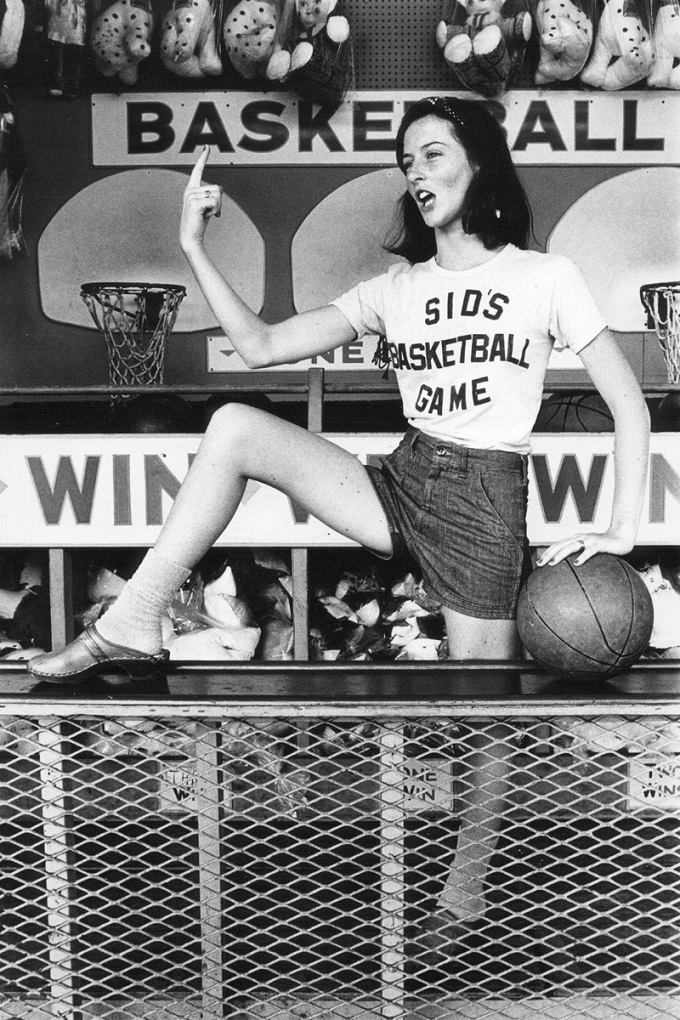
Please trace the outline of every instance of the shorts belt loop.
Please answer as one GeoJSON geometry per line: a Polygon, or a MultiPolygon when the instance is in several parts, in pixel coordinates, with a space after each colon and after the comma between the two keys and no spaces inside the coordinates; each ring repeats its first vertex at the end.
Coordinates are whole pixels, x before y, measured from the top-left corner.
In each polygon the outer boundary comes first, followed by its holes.
{"type": "Polygon", "coordinates": [[[409,443],[411,456],[413,456],[415,452],[415,447],[419,437],[418,429],[412,428],[411,435],[409,439],[409,443]]]}
{"type": "Polygon", "coordinates": [[[468,474],[469,450],[467,447],[457,447],[458,465],[458,478],[463,478],[468,474]]]}

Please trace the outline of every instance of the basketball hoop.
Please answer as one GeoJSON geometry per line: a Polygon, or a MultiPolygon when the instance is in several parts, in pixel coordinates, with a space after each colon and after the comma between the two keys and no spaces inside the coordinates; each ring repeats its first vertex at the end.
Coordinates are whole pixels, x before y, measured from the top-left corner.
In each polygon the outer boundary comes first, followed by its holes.
{"type": "Polygon", "coordinates": [[[680,281],[643,285],[640,289],[641,300],[647,312],[647,327],[656,331],[666,364],[669,382],[675,384],[680,383],[680,281]]]}
{"type": "Polygon", "coordinates": [[[81,284],[81,296],[88,308],[97,327],[104,337],[107,347],[109,370],[109,381],[112,386],[155,385],[162,383],[166,342],[173,328],[181,302],[187,292],[183,286],[171,284],[121,283],[96,283],[81,284]]]}
{"type": "MultiPolygon", "coordinates": [[[[680,281],[642,285],[640,289],[640,297],[647,314],[647,328],[656,332],[666,365],[668,380],[673,385],[680,384],[680,281]]],[[[662,430],[680,431],[680,393],[674,391],[665,396],[659,408],[658,421],[662,430]]]]}

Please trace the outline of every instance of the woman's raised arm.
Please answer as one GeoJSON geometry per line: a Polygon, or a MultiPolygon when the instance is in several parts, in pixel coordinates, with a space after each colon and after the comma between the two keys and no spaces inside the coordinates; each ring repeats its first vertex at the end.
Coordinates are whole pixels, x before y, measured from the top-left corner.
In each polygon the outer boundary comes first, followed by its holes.
{"type": "Polygon", "coordinates": [[[227,336],[247,366],[253,368],[292,363],[340,347],[356,338],[356,332],[339,309],[331,305],[295,315],[277,324],[268,324],[247,306],[220,273],[205,249],[204,240],[209,219],[221,216],[222,190],[219,186],[203,182],[203,174],[209,155],[209,148],[205,147],[195,165],[185,190],[180,228],[180,245],[205,298],[227,336]]]}

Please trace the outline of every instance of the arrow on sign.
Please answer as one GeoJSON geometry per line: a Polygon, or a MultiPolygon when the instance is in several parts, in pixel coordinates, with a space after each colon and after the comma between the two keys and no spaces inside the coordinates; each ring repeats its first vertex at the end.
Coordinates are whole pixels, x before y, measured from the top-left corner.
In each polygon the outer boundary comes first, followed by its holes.
{"type": "Polygon", "coordinates": [[[244,505],[248,503],[250,499],[252,499],[262,486],[263,483],[250,479],[247,482],[240,504],[244,505]]]}

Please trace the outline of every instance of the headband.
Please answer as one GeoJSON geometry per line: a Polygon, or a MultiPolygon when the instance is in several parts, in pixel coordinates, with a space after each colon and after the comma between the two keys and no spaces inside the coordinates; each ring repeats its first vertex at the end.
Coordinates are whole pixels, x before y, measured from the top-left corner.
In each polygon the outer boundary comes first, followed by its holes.
{"type": "Polygon", "coordinates": [[[460,116],[453,108],[448,97],[428,97],[421,102],[430,104],[436,110],[442,110],[446,115],[450,119],[461,127],[465,126],[460,116]]]}

